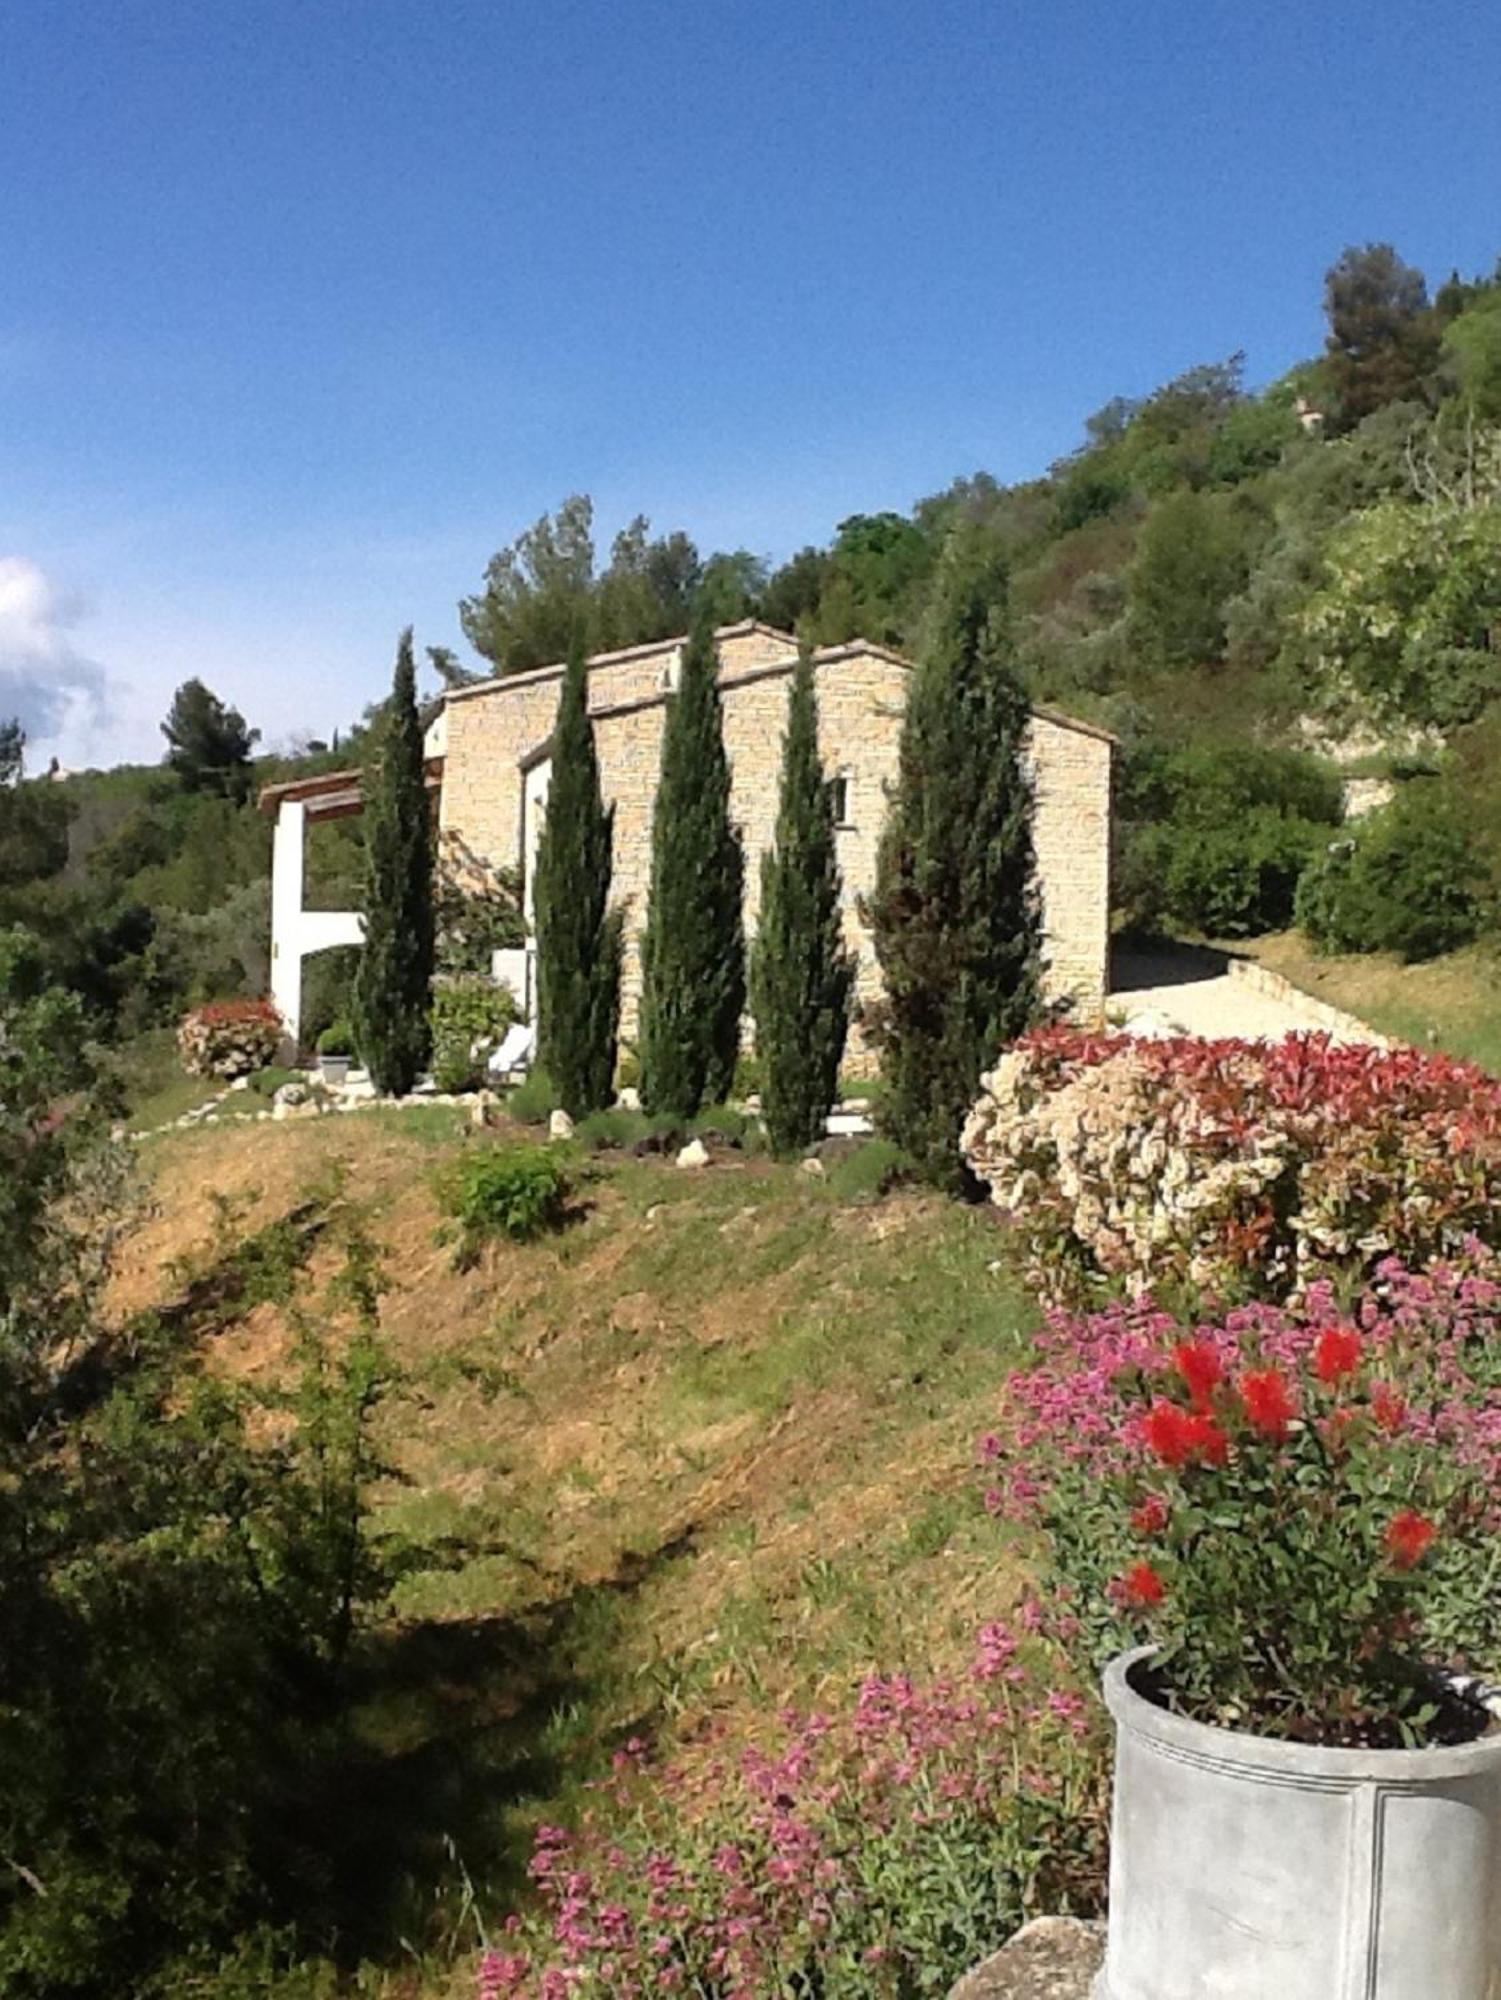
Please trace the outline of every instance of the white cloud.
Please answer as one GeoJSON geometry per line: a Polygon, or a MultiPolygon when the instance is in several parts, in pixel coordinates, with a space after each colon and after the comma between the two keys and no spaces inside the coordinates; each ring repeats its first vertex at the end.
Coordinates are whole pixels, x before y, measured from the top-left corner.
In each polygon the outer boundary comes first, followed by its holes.
{"type": "Polygon", "coordinates": [[[70,634],[80,611],[55,589],[44,572],[25,556],[0,556],[0,720],[19,718],[28,737],[28,768],[35,772],[54,753],[70,764],[87,761],[97,736],[110,718],[105,669],[79,652],[70,634]]]}

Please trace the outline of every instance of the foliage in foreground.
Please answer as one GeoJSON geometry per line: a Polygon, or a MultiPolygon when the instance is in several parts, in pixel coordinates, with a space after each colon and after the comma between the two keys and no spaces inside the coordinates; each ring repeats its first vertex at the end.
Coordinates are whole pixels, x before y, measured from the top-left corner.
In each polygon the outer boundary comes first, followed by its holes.
{"type": "Polygon", "coordinates": [[[1001,1624],[984,1627],[967,1674],[922,1684],[902,1675],[868,1677],[855,1699],[832,1714],[783,1714],[775,1753],[752,1749],[733,1762],[704,1746],[691,1764],[651,1767],[637,1741],[616,1759],[616,1775],[576,1832],[543,1827],[530,1868],[546,1914],[513,1920],[480,1969],[483,2000],[560,2000],[583,1984],[622,1995],[685,1994],[704,2000],[786,2000],[816,1992],[827,2000],[907,2000],[941,1991],[1030,1914],[1097,1908],[1103,1884],[1104,1764],[1091,1712],[1050,1651],[1001,1624]]]}
{"type": "Polygon", "coordinates": [[[422,731],[417,711],[411,628],[400,640],[390,703],[375,735],[373,754],[365,769],[363,826],[366,852],[365,939],[354,989],[354,1026],[368,1069],[380,1092],[400,1096],[411,1090],[429,1056],[431,991],[435,951],[432,841],[422,731]]]}
{"type": "Polygon", "coordinates": [[[1189,1332],[1150,1303],[1049,1320],[1036,1364],[1013,1379],[1005,1398],[1005,1428],[983,1441],[991,1509],[1046,1529],[1053,1587],[1072,1603],[1098,1661],[1147,1635],[1161,1648],[1155,1666],[1168,1705],[1201,1721],[1327,1745],[1442,1740],[1452,1723],[1423,1669],[1446,1664],[1491,1669],[1501,1628],[1493,1577],[1501,1482],[1501,1286],[1494,1258],[1468,1271],[1444,1266],[1418,1277],[1391,1261],[1350,1312],[1340,1312],[1331,1286],[1315,1286],[1298,1309],[1247,1308],[1189,1332]]]}
{"type": "Polygon", "coordinates": [[[909,688],[900,743],[898,783],[881,838],[876,886],[867,911],[886,987],[873,1023],[887,1089],[880,1110],[882,1128],[936,1184],[957,1188],[964,1179],[958,1136],[983,1074],[1003,1047],[1034,1023],[1039,1010],[1042,932],[1032,833],[1034,798],[1022,758],[1031,711],[1017,675],[992,567],[971,537],[958,537],[946,552],[934,635],[909,688]]]}
{"type": "Polygon", "coordinates": [[[77,998],[38,985],[36,959],[6,940],[0,955],[0,1151],[0,1658],[0,1942],[0,1989],[23,2000],[145,1991],[183,1953],[216,1951],[260,1923],[321,1943],[339,1926],[314,1800],[352,1756],[345,1665],[359,1616],[384,1599],[388,1577],[366,1534],[368,1488],[385,1471],[372,1444],[372,1421],[391,1383],[375,1324],[381,1280],[368,1245],[352,1233],[337,1304],[355,1323],[336,1358],[291,1298],[296,1252],[282,1236],[236,1270],[247,1298],[277,1296],[298,1332],[290,1379],[269,1393],[235,1385],[192,1367],[193,1317],[180,1310],[112,1332],[97,1309],[120,1208],[123,1149],[103,1146],[77,998]]]}
{"type": "Polygon", "coordinates": [[[440,1205],[449,1221],[444,1234],[456,1244],[456,1257],[461,1266],[472,1264],[487,1245],[500,1238],[523,1243],[563,1224],[571,1185],[570,1174],[556,1150],[541,1146],[490,1147],[462,1154],[440,1172],[438,1187],[440,1205]]]}
{"type": "Polygon", "coordinates": [[[1390,1254],[1414,1266],[1463,1252],[1472,1239],[1501,1248],[1501,1084],[1467,1065],[1412,1049],[1336,1044],[1322,1034],[1291,1035],[1276,1044],[1178,1039],[1151,1042],[1049,1029],[1026,1039],[995,1066],[965,1130],[965,1153],[997,1204],[1014,1216],[1042,1295],[1075,1300],[1117,1285],[1133,1291],[1185,1289],[1227,1296],[1282,1296],[1326,1273],[1358,1281],[1390,1254]]]}
{"type": "Polygon", "coordinates": [[[774,847],[762,856],[761,895],[750,982],[765,1121],[773,1149],[782,1154],[810,1146],[822,1137],[835,1097],[848,1029],[856,962],[844,943],[832,790],[819,758],[817,701],[811,652],[806,643],[800,650],[790,692],[774,847]]]}

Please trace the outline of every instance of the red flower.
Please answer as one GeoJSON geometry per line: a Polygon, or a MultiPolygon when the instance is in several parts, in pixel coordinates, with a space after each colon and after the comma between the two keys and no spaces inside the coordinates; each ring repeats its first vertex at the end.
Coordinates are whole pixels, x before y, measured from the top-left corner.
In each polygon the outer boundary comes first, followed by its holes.
{"type": "Polygon", "coordinates": [[[1168,1503],[1161,1495],[1148,1495],[1131,1513],[1131,1525],[1140,1534],[1151,1535],[1161,1532],[1167,1525],[1170,1515],[1168,1503]]]}
{"type": "Polygon", "coordinates": [[[1193,1453],[1190,1415],[1179,1406],[1164,1399],[1158,1399],[1153,1405],[1146,1421],[1147,1442],[1154,1455],[1165,1465],[1176,1468],[1187,1464],[1193,1453]]]}
{"type": "Polygon", "coordinates": [[[1207,1415],[1194,1415],[1189,1420],[1194,1455],[1210,1465],[1222,1467],[1227,1463],[1229,1455],[1229,1439],[1216,1421],[1207,1415]]]}
{"type": "Polygon", "coordinates": [[[1215,1390],[1224,1378],[1224,1366],[1217,1351],[1204,1340],[1184,1340],[1175,1347],[1173,1359],[1178,1372],[1188,1389],[1196,1408],[1203,1410],[1209,1407],[1215,1390]]]}
{"type": "Polygon", "coordinates": [[[1226,1464],[1229,1448],[1228,1439],[1213,1418],[1202,1413],[1191,1412],[1161,1397],[1153,1405],[1146,1420],[1147,1445],[1162,1464],[1175,1469],[1197,1462],[1205,1462],[1218,1466],[1226,1464]]]}
{"type": "Polygon", "coordinates": [[[1393,1436],[1402,1429],[1406,1419],[1406,1406],[1401,1396],[1386,1382],[1376,1382],[1371,1393],[1371,1410],[1376,1423],[1385,1432],[1393,1436]]]}
{"type": "Polygon", "coordinates": [[[1336,1385],[1355,1374],[1361,1362],[1362,1344],[1358,1331],[1350,1327],[1330,1326],[1320,1333],[1316,1348],[1315,1367],[1319,1380],[1328,1386],[1336,1385]]]}
{"type": "Polygon", "coordinates": [[[1297,1414],[1297,1406],[1287,1379],[1279,1369],[1271,1367],[1258,1371],[1248,1371],[1241,1377],[1239,1389],[1248,1419],[1254,1428],[1268,1438],[1280,1442],[1286,1438],[1290,1422],[1297,1414]]]}
{"type": "Polygon", "coordinates": [[[1437,1528],[1431,1520],[1409,1509],[1398,1513],[1389,1524],[1385,1534],[1385,1546],[1396,1568],[1406,1570],[1415,1567],[1429,1550],[1437,1536],[1437,1528]]]}
{"type": "Polygon", "coordinates": [[[1119,1582],[1119,1595],[1123,1603],[1133,1609],[1148,1610],[1159,1606],[1166,1597],[1166,1586],[1160,1575],[1149,1563],[1142,1562],[1133,1566],[1119,1582]]]}

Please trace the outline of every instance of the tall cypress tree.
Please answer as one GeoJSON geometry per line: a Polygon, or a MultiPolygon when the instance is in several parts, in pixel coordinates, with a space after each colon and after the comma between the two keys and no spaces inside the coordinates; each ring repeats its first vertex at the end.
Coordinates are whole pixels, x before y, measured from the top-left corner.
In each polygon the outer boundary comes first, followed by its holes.
{"type": "Polygon", "coordinates": [[[678,688],[667,704],[654,817],[650,898],[642,949],[643,984],[639,1040],[642,1099],[652,1111],[685,1118],[728,1094],[734,1076],[745,997],[743,910],[744,865],[741,836],[730,820],[730,770],[724,747],[717,656],[711,623],[701,615],[684,650],[678,688]]]}
{"type": "Polygon", "coordinates": [[[432,832],[425,781],[423,738],[417,707],[411,628],[401,634],[390,701],[373,734],[373,746],[364,771],[364,829],[366,862],[365,939],[354,991],[355,1026],[361,1050],[377,1088],[394,1095],[409,1092],[429,1057],[434,940],[432,832]]]}
{"type": "Polygon", "coordinates": [[[765,1120],[773,1148],[780,1153],[808,1147],[823,1136],[847,1036],[856,962],[842,940],[840,872],[836,852],[833,788],[824,775],[818,752],[816,696],[811,648],[801,647],[790,691],[774,848],[762,855],[760,909],[751,965],[751,989],[765,1120]]]}
{"type": "Polygon", "coordinates": [[[622,938],[621,914],[608,906],[612,867],[614,810],[603,802],[593,727],[588,710],[587,669],[581,634],[570,651],[553,734],[548,807],[537,849],[534,896],[538,984],[538,1054],[564,1109],[578,1118],[611,1103],[618,1027],[622,938]]]}
{"type": "Polygon", "coordinates": [[[957,1142],[984,1070],[1039,1016],[1042,936],[1033,844],[1034,797],[1022,759],[1030,709],[1015,669],[1004,613],[1004,576],[962,530],[946,549],[937,584],[927,646],[909,687],[899,754],[899,777],[880,846],[875,890],[867,909],[886,991],[878,1025],[887,1090],[882,1125],[932,1180],[957,1191],[968,1185],[957,1142]]]}

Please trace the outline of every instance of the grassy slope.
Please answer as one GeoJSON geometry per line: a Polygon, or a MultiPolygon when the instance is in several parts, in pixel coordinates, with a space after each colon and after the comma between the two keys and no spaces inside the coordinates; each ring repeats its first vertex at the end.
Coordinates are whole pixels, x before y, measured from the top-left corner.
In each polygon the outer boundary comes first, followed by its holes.
{"type": "MultiPolygon", "coordinates": [[[[387,1527],[445,1541],[452,1566],[402,1585],[398,1618],[369,1651],[367,1724],[372,1756],[348,1830],[370,1890],[372,1950],[401,1928],[433,1935],[458,1875],[442,1844],[449,1836],[496,1908],[511,1887],[532,1819],[559,1810],[623,1732],[664,1730],[681,1739],[716,1723],[736,1739],[755,1733],[784,1698],[829,1699],[874,1664],[934,1667],[966,1650],[975,1627],[1014,1594],[977,1495],[973,1445],[1025,1340],[1029,1311],[992,1269],[997,1240],[989,1215],[913,1194],[852,1207],[797,1170],[737,1161],[692,1174],[653,1161],[616,1160],[586,1190],[587,1214],[552,1242],[498,1250],[481,1269],[461,1275],[436,1241],[430,1170],[468,1137],[439,1111],[176,1135],[145,1147],[157,1212],[131,1242],[117,1290],[122,1310],[163,1296],[165,1262],[205,1243],[214,1228],[211,1190],[230,1196],[244,1229],[275,1219],[339,1160],[391,1263],[386,1325],[411,1391],[393,1411],[390,1445],[406,1479],[384,1497],[387,1527]]],[[[252,1381],[279,1366],[287,1334],[271,1306],[214,1339],[213,1365],[252,1381]]]]}
{"type": "Polygon", "coordinates": [[[1319,957],[1299,933],[1285,933],[1235,946],[1314,995],[1355,1013],[1381,1032],[1420,1046],[1436,1045],[1501,1075],[1501,966],[1493,950],[1478,946],[1423,964],[1406,965],[1387,955],[1319,957]]]}

